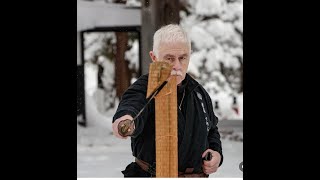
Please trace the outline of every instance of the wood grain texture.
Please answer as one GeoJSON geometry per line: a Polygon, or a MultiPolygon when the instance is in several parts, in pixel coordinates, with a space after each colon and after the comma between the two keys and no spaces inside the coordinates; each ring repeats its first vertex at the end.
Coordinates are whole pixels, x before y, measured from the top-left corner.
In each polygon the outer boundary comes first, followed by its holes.
{"type": "MultiPolygon", "coordinates": [[[[178,177],[178,148],[177,115],[177,91],[176,78],[171,78],[168,82],[160,92],[155,98],[155,124],[156,158],[156,177],[178,177]]],[[[148,93],[150,94],[163,82],[169,77],[172,68],[169,64],[162,62],[151,63],[149,70],[148,89],[148,93]]]]}

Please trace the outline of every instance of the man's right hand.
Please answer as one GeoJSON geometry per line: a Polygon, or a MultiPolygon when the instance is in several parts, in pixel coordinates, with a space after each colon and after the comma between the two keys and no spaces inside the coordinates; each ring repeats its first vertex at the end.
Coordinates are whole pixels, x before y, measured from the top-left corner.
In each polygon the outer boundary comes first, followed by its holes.
{"type": "Polygon", "coordinates": [[[121,117],[114,121],[114,123],[112,125],[113,130],[113,134],[117,137],[122,139],[126,139],[129,137],[124,137],[119,134],[118,130],[118,126],[120,122],[127,119],[132,120],[133,120],[133,117],[129,115],[125,115],[121,117]]]}

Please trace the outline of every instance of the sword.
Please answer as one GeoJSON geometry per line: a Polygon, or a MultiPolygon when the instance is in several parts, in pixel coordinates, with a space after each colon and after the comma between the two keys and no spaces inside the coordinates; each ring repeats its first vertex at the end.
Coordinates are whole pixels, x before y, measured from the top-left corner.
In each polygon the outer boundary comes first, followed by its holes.
{"type": "Polygon", "coordinates": [[[168,80],[166,80],[155,89],[147,98],[147,102],[135,117],[131,120],[127,119],[120,122],[119,121],[118,127],[118,131],[121,136],[125,137],[129,136],[129,135],[131,131],[130,127],[134,124],[134,122],[140,115],[144,110],[150,103],[153,98],[159,93],[168,82],[168,80]]]}

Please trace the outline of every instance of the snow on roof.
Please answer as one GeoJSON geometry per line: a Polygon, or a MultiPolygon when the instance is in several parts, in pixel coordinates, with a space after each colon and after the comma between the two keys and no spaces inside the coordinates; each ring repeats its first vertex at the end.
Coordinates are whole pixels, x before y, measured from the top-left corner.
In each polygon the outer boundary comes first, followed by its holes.
{"type": "Polygon", "coordinates": [[[107,3],[103,1],[92,1],[94,2],[86,1],[77,1],[77,31],[81,31],[98,27],[103,27],[126,26],[141,26],[141,8],[130,8],[124,4],[107,3]]]}

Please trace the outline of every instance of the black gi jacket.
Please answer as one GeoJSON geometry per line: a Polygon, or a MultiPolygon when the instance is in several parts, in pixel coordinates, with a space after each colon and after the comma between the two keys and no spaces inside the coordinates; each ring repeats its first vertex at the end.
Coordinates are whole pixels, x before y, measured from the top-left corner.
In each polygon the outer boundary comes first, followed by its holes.
{"type": "MultiPolygon", "coordinates": [[[[182,102],[181,111],[178,107],[178,170],[184,173],[186,168],[194,168],[194,173],[202,172],[202,155],[205,150],[209,148],[220,153],[222,159],[219,166],[222,164],[223,158],[220,136],[217,126],[218,120],[214,113],[211,98],[201,85],[189,75],[186,73],[186,78],[183,80],[182,85],[177,88],[178,103],[177,106],[179,106],[183,96],[183,92],[185,89],[185,96],[182,102]]],[[[148,106],[141,114],[134,124],[136,128],[131,137],[131,147],[133,155],[139,159],[149,163],[150,165],[155,164],[155,105],[153,99],[148,106]]],[[[128,114],[134,118],[147,102],[146,97],[148,81],[148,74],[142,76],[128,88],[123,95],[116,112],[113,118],[113,122],[122,116],[128,114]]]]}

